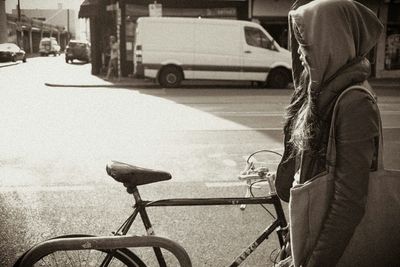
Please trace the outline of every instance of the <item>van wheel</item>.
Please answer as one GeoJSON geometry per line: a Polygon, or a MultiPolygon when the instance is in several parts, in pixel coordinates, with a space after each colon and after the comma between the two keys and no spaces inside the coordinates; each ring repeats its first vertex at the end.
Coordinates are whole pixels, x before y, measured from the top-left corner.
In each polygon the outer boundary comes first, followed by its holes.
{"type": "Polygon", "coordinates": [[[171,88],[179,87],[183,79],[183,75],[181,70],[176,67],[170,66],[166,66],[168,67],[163,68],[160,73],[159,76],[159,81],[160,85],[164,87],[171,88]]]}
{"type": "Polygon", "coordinates": [[[281,89],[283,88],[287,88],[291,79],[289,71],[286,70],[281,68],[277,68],[270,71],[270,72],[267,79],[267,86],[271,88],[277,88],[281,89]]]}
{"type": "Polygon", "coordinates": [[[252,87],[262,89],[267,87],[267,83],[265,81],[263,82],[259,81],[255,81],[251,83],[252,87]]]}

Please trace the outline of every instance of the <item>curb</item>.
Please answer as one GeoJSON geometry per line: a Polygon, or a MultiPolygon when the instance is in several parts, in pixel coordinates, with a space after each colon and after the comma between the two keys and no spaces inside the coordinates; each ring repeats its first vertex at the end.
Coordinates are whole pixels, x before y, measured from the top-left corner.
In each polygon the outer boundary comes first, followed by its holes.
{"type": "Polygon", "coordinates": [[[380,87],[386,89],[399,89],[400,91],[400,83],[396,84],[390,83],[384,83],[374,82],[370,82],[370,85],[375,89],[380,87]]]}
{"type": "Polygon", "coordinates": [[[121,88],[119,87],[128,88],[135,88],[138,86],[149,86],[147,85],[129,84],[85,84],[87,85],[79,84],[59,84],[49,83],[45,83],[44,82],[45,86],[52,87],[70,87],[89,88],[103,87],[108,88],[121,88]]]}
{"type": "MultiPolygon", "coordinates": [[[[109,88],[139,88],[137,87],[146,88],[148,87],[155,88],[153,87],[160,88],[159,85],[149,82],[149,83],[133,81],[131,82],[127,82],[104,84],[98,83],[100,84],[72,84],[52,83],[46,82],[44,86],[53,87],[64,87],[87,88],[94,88],[98,87],[109,88]]],[[[381,81],[377,79],[369,81],[369,82],[373,88],[380,87],[383,89],[400,89],[400,81],[394,80],[387,81],[383,80],[381,81]]],[[[14,64],[10,64],[2,66],[0,64],[0,68],[12,65],[19,64],[14,62],[14,64]]],[[[196,84],[186,84],[189,86],[192,86],[196,84]]],[[[203,84],[200,86],[209,85],[207,84],[203,84]]],[[[227,83],[221,85],[229,85],[227,83]]],[[[287,88],[290,89],[292,88],[287,88]]]]}
{"type": "Polygon", "coordinates": [[[383,79],[377,78],[373,78],[368,80],[372,87],[375,89],[375,87],[389,88],[392,89],[400,89],[400,78],[381,78],[383,79]]]}
{"type": "Polygon", "coordinates": [[[0,68],[11,66],[19,64],[18,62],[12,62],[14,63],[3,64],[5,65],[0,65],[0,68]]]}

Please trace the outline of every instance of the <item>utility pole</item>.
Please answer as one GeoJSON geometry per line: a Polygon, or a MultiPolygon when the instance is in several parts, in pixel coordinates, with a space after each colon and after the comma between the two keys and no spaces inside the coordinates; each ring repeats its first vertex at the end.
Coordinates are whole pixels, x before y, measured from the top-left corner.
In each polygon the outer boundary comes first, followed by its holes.
{"type": "Polygon", "coordinates": [[[70,37],[70,11],[68,7],[67,12],[67,40],[68,38],[67,42],[69,41],[70,37]]]}
{"type": "Polygon", "coordinates": [[[17,6],[18,20],[17,24],[19,29],[20,29],[20,39],[21,40],[17,41],[19,46],[23,49],[25,49],[24,44],[24,32],[22,26],[21,17],[21,13],[20,0],[18,0],[17,6]]]}
{"type": "Polygon", "coordinates": [[[21,19],[21,11],[20,4],[20,0],[18,0],[17,7],[17,12],[18,20],[20,23],[21,19]]]}
{"type": "Polygon", "coordinates": [[[71,10],[67,9],[67,30],[69,33],[70,29],[70,11],[71,10]]]}
{"type": "Polygon", "coordinates": [[[5,5],[5,0],[0,0],[0,43],[4,43],[8,41],[8,34],[7,19],[5,5]]]}

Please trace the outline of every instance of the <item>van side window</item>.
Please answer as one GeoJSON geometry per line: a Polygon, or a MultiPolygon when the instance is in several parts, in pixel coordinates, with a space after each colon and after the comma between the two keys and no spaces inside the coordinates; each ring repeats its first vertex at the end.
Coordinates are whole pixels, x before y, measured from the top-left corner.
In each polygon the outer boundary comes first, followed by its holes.
{"type": "Polygon", "coordinates": [[[245,36],[246,42],[248,45],[266,49],[272,49],[272,42],[268,38],[260,29],[249,27],[245,27],[245,36]]]}

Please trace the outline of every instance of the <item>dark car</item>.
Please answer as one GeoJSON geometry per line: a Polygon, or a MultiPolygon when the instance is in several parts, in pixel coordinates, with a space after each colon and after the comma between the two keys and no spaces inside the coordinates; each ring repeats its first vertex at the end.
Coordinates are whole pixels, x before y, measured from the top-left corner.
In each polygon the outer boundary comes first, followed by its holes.
{"type": "Polygon", "coordinates": [[[4,43],[0,44],[0,61],[4,62],[7,61],[11,61],[15,62],[19,60],[21,60],[24,62],[26,62],[26,54],[24,50],[23,50],[15,44],[13,43],[4,43]]]}
{"type": "Polygon", "coordinates": [[[89,62],[90,62],[90,43],[86,41],[72,40],[70,40],[66,48],[65,57],[65,59],[66,63],[71,62],[75,59],[82,61],[89,62]]]}

